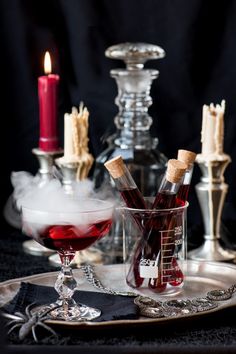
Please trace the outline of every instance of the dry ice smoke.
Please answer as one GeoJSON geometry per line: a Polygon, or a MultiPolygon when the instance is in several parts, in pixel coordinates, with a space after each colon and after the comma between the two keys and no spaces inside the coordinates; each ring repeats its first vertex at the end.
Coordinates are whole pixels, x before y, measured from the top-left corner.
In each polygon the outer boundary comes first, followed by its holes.
{"type": "Polygon", "coordinates": [[[64,188],[59,180],[54,178],[49,181],[42,183],[39,176],[33,176],[26,172],[13,172],[11,178],[14,189],[13,195],[18,209],[22,210],[23,220],[40,225],[50,225],[71,223],[80,225],[97,222],[111,218],[112,214],[112,210],[107,208],[108,205],[102,201],[110,202],[114,206],[114,199],[110,191],[106,189],[95,193],[93,182],[87,179],[79,182],[74,183],[74,191],[73,196],[66,194],[64,188]],[[91,212],[86,213],[87,210],[91,212]]]}

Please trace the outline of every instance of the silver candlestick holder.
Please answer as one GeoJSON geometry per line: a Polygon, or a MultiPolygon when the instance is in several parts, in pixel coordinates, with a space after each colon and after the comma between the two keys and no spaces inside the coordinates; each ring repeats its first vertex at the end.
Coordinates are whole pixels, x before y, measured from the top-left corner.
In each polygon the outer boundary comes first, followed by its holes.
{"type": "MultiPolygon", "coordinates": [[[[63,154],[63,150],[61,149],[54,151],[46,152],[38,148],[33,148],[32,153],[37,157],[39,164],[38,174],[40,178],[39,177],[38,187],[40,188],[53,178],[53,174],[52,171],[54,164],[54,160],[58,157],[63,154]]],[[[25,252],[34,255],[43,256],[41,255],[48,256],[55,252],[41,245],[35,241],[33,240],[28,240],[23,243],[23,248],[25,252]]]]}
{"type": "Polygon", "coordinates": [[[233,251],[223,249],[219,242],[221,238],[220,229],[222,212],[225,199],[228,190],[228,186],[224,181],[224,172],[227,166],[231,161],[230,157],[224,154],[217,159],[212,161],[205,159],[202,155],[198,155],[196,160],[202,172],[201,182],[196,185],[196,191],[202,213],[205,233],[204,234],[204,241],[203,245],[189,253],[188,255],[189,259],[215,261],[226,261],[233,260],[236,255],[233,251]]]}
{"type": "Polygon", "coordinates": [[[55,159],[62,155],[63,154],[63,150],[61,149],[56,151],[46,152],[38,148],[34,148],[33,150],[32,148],[32,153],[36,156],[39,163],[39,166],[38,173],[40,177],[39,186],[42,185],[52,179],[53,175],[52,171],[54,164],[55,159]]]}
{"type": "Polygon", "coordinates": [[[65,193],[69,195],[73,195],[74,191],[74,185],[76,181],[76,176],[78,167],[78,163],[76,162],[68,162],[62,158],[59,158],[55,160],[56,165],[58,166],[61,173],[62,179],[62,183],[65,193]]]}

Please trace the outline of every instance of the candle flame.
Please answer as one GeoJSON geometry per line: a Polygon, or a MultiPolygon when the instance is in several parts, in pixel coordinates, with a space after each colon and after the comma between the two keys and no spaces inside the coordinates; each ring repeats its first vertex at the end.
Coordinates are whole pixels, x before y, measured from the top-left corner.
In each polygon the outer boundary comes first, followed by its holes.
{"type": "Polygon", "coordinates": [[[52,70],[51,60],[49,52],[48,51],[45,53],[44,62],[44,70],[45,74],[50,74],[52,70]]]}

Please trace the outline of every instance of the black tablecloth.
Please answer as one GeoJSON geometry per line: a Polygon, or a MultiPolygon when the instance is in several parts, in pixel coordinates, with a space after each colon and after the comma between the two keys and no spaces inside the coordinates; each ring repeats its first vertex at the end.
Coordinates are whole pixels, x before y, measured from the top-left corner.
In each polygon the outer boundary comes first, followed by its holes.
{"type": "MultiPolygon", "coordinates": [[[[22,343],[13,332],[6,340],[8,352],[13,353],[36,353],[45,351],[49,352],[66,353],[72,352],[88,353],[92,352],[97,353],[195,353],[236,353],[236,308],[230,308],[212,314],[208,314],[197,317],[188,318],[170,321],[164,324],[157,324],[140,327],[134,327],[124,326],[123,328],[102,330],[98,329],[82,330],[61,329],[57,328],[59,332],[59,336],[57,340],[52,338],[46,337],[37,344],[35,344],[32,338],[28,336],[22,343]]],[[[57,269],[48,263],[47,257],[32,256],[24,253],[22,247],[23,241],[27,239],[20,231],[8,227],[1,231],[0,246],[0,264],[1,268],[0,277],[1,281],[33,274],[54,271],[57,269]]],[[[196,239],[194,230],[191,234],[190,246],[193,246],[196,239]]]]}

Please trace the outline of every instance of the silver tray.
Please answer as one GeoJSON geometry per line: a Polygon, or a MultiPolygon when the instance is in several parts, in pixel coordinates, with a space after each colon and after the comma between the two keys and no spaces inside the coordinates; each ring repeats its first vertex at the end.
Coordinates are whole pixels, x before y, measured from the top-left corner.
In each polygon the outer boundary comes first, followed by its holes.
{"type": "MultiPolygon", "coordinates": [[[[205,296],[209,290],[220,289],[225,290],[230,286],[236,282],[236,266],[231,264],[215,262],[193,261],[187,261],[187,273],[184,286],[177,295],[158,295],[154,294],[148,290],[137,291],[137,293],[154,298],[156,300],[181,299],[190,299],[205,296]]],[[[135,325],[156,324],[176,320],[183,317],[186,318],[200,316],[212,313],[236,305],[236,293],[232,298],[226,301],[220,301],[217,308],[204,312],[200,312],[188,315],[169,318],[149,318],[143,317],[133,320],[118,320],[102,322],[69,322],[53,320],[49,320],[46,322],[55,325],[84,328],[107,327],[116,327],[126,325],[130,326],[135,325]]],[[[0,283],[0,306],[4,305],[14,297],[18,290],[22,281],[38,285],[53,286],[58,272],[51,272],[9,280],[4,282],[0,283]]],[[[98,265],[95,269],[96,274],[102,282],[104,286],[111,287],[116,290],[127,291],[131,291],[125,282],[125,271],[123,265],[98,265]]],[[[99,291],[91,286],[84,277],[80,269],[74,269],[74,275],[78,282],[78,286],[80,290],[93,291],[99,291]]]]}

